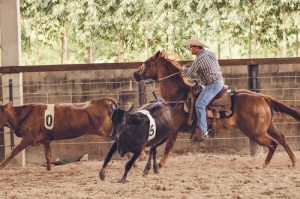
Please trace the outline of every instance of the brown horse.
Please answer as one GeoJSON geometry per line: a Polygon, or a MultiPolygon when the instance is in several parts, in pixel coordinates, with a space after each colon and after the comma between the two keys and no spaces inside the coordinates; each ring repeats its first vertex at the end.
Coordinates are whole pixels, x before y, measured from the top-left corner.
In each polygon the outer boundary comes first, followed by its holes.
{"type": "Polygon", "coordinates": [[[88,101],[84,103],[64,103],[52,105],[52,114],[47,112],[48,108],[47,104],[28,104],[16,107],[13,107],[11,102],[4,105],[0,105],[0,127],[5,126],[13,130],[16,135],[22,138],[19,144],[15,147],[11,153],[11,155],[0,164],[0,169],[4,168],[11,159],[21,151],[30,145],[34,146],[40,144],[44,144],[45,153],[45,157],[47,161],[47,170],[51,170],[51,155],[50,142],[53,140],[60,140],[73,138],[88,134],[91,134],[108,137],[111,131],[112,124],[111,119],[112,110],[117,109],[117,104],[113,99],[107,98],[100,98],[88,101]]]}
{"type": "MultiPolygon", "coordinates": [[[[292,165],[295,166],[296,160],[294,155],[288,144],[287,144],[285,136],[276,128],[272,120],[273,116],[273,112],[281,112],[289,115],[300,121],[300,112],[268,96],[252,92],[244,89],[236,90],[234,105],[234,113],[230,118],[224,119],[218,123],[218,129],[233,127],[237,127],[247,136],[252,139],[260,145],[270,148],[265,161],[265,166],[268,165],[277,147],[278,143],[282,145],[288,154],[292,162],[292,165]]],[[[186,81],[182,75],[180,65],[176,62],[168,60],[159,50],[155,55],[146,60],[134,73],[134,78],[138,81],[149,79],[151,79],[157,82],[160,95],[168,102],[172,103],[173,109],[173,125],[174,129],[169,138],[165,147],[164,153],[160,161],[159,166],[162,167],[165,165],[168,155],[174,144],[179,131],[188,131],[188,115],[184,110],[183,103],[175,103],[186,99],[191,86],[186,81]]]]}

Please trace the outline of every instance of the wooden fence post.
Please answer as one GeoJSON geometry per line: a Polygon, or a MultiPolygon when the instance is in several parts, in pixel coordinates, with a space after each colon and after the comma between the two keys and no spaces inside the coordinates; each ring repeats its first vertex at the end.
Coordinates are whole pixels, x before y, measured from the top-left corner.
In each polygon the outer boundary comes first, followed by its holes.
{"type": "Polygon", "coordinates": [[[145,90],[145,86],[143,82],[144,81],[140,81],[138,84],[139,99],[139,104],[140,106],[144,105],[146,101],[145,90]]]}
{"type": "MultiPolygon", "coordinates": [[[[259,66],[257,65],[248,65],[248,86],[249,90],[250,90],[254,92],[259,92],[259,81],[258,77],[259,71],[259,66]]],[[[251,139],[249,137],[249,143],[250,155],[253,156],[258,155],[263,153],[263,147],[259,145],[251,139]]]]}
{"type": "MultiPolygon", "coordinates": [[[[13,102],[13,80],[11,79],[9,79],[9,100],[12,104],[13,102]]],[[[14,137],[14,133],[10,128],[10,141],[11,151],[15,146],[14,137]]]]}

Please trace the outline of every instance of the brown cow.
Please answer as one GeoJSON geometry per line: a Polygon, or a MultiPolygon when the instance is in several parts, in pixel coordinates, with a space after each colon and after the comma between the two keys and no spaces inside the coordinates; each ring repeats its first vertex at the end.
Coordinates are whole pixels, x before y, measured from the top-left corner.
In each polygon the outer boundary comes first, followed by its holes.
{"type": "Polygon", "coordinates": [[[21,142],[15,147],[8,158],[1,163],[0,169],[4,168],[11,159],[21,151],[30,145],[34,146],[38,144],[43,144],[45,149],[45,157],[47,161],[47,170],[51,170],[51,156],[50,141],[74,138],[82,135],[91,134],[108,137],[111,131],[111,116],[112,110],[116,108],[118,104],[112,99],[108,98],[92,99],[84,103],[65,103],[55,104],[53,111],[55,117],[44,114],[47,108],[47,104],[28,104],[16,107],[13,107],[11,102],[4,105],[0,105],[0,127],[5,126],[13,130],[16,135],[22,138],[21,142]]]}

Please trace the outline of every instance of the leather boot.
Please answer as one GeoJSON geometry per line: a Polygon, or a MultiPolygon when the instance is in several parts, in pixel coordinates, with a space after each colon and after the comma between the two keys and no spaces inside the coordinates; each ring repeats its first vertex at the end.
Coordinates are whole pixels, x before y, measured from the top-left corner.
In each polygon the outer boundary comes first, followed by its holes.
{"type": "Polygon", "coordinates": [[[204,140],[202,136],[202,132],[201,132],[200,128],[195,128],[194,139],[194,141],[196,141],[200,142],[204,140]]]}

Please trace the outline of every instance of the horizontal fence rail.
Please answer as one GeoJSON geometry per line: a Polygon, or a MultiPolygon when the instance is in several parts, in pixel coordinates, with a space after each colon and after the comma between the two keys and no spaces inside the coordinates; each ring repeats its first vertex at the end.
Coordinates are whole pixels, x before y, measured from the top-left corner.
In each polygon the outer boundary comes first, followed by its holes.
{"type": "MultiPolygon", "coordinates": [[[[102,63],[80,64],[73,64],[51,65],[36,65],[28,67],[20,66],[4,66],[0,67],[0,73],[5,74],[13,73],[28,72],[38,72],[61,71],[65,71],[88,70],[105,70],[128,69],[135,69],[143,63],[141,62],[128,62],[126,63],[102,63]]],[[[272,58],[250,59],[220,59],[219,62],[221,66],[231,66],[252,65],[270,65],[277,64],[275,65],[282,64],[296,64],[300,63],[300,57],[291,57],[289,58],[272,58]]],[[[191,61],[180,61],[180,63],[184,64],[191,61]]]]}

